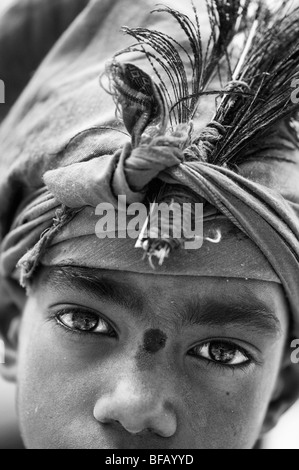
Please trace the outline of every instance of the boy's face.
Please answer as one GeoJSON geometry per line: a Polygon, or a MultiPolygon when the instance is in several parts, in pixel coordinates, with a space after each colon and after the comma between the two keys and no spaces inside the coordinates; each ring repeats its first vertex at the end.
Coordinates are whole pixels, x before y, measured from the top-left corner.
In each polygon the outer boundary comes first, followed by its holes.
{"type": "Polygon", "coordinates": [[[43,270],[31,292],[25,308],[20,334],[18,380],[18,410],[23,437],[27,448],[145,449],[252,449],[264,430],[269,404],[275,399],[288,336],[288,317],[286,301],[281,287],[273,283],[229,279],[149,275],[71,268],[43,270]]]}

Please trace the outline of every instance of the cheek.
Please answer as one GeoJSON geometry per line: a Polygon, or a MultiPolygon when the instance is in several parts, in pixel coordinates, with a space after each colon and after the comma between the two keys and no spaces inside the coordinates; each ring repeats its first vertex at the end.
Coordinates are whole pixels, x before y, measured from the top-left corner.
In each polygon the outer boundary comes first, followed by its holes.
{"type": "MultiPolygon", "coordinates": [[[[241,380],[237,381],[233,378],[231,381],[221,380],[218,384],[213,387],[212,384],[202,387],[201,400],[201,406],[205,406],[207,421],[207,427],[196,429],[198,421],[194,421],[194,433],[201,438],[197,441],[200,449],[203,444],[203,448],[212,449],[252,449],[257,441],[260,433],[261,425],[261,409],[260,394],[257,383],[251,380],[247,381],[241,380]]],[[[194,410],[193,416],[196,416],[197,410],[194,410]]],[[[263,403],[267,398],[263,397],[263,403]]]]}
{"type": "Polygon", "coordinates": [[[219,370],[213,371],[212,366],[206,371],[200,371],[200,380],[193,387],[193,405],[190,399],[190,407],[193,418],[193,431],[197,436],[201,436],[201,443],[204,443],[204,448],[221,449],[252,449],[260,438],[268,407],[277,382],[283,349],[283,345],[270,349],[264,365],[260,366],[253,365],[245,371],[236,370],[223,373],[219,370]],[[205,407],[207,419],[207,425],[206,429],[197,426],[198,422],[195,418],[200,407],[205,407]]]}
{"type": "Polygon", "coordinates": [[[50,448],[89,448],[93,436],[98,433],[98,426],[93,417],[93,409],[96,398],[95,391],[100,393],[102,384],[98,374],[96,384],[93,382],[93,363],[89,364],[86,357],[87,353],[78,347],[78,352],[73,343],[70,354],[69,347],[69,340],[63,339],[55,324],[44,321],[30,309],[26,309],[20,337],[18,382],[18,409],[21,431],[27,448],[41,449],[50,448]]]}

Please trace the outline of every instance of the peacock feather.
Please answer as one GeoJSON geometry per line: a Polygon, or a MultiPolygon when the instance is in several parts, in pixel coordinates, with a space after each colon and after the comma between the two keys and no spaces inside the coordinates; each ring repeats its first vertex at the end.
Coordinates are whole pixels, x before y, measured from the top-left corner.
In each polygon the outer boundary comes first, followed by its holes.
{"type": "MultiPolygon", "coordinates": [[[[298,111],[299,105],[298,100],[292,100],[294,82],[299,84],[299,7],[291,10],[289,1],[282,0],[276,8],[261,0],[205,0],[211,31],[208,41],[203,41],[198,12],[195,1],[191,0],[193,13],[192,17],[165,6],[159,7],[151,13],[167,14],[173,19],[186,38],[182,43],[162,32],[145,28],[123,28],[124,32],[133,38],[135,42],[132,46],[118,53],[107,70],[112,88],[111,92],[121,109],[128,129],[134,128],[133,148],[143,144],[142,135],[153,124],[160,136],[174,133],[184,125],[188,132],[183,150],[186,161],[202,161],[213,165],[236,167],[246,159],[249,151],[262,141],[262,137],[270,134],[277,123],[286,118],[292,119],[298,111]],[[198,132],[194,132],[192,122],[200,112],[202,97],[209,94],[215,95],[216,101],[214,117],[206,127],[198,132]],[[118,62],[119,58],[128,52],[141,54],[146,57],[153,71],[153,79],[135,66],[118,62]],[[216,76],[221,89],[211,89],[211,83],[216,76]],[[135,118],[128,124],[128,116],[133,109],[135,118]],[[141,79],[146,86],[140,87],[141,79]]],[[[145,250],[158,258],[160,262],[178,245],[166,239],[164,245],[157,236],[155,241],[147,239],[142,241],[145,250]],[[167,255],[160,255],[167,250],[167,255]]],[[[169,187],[165,186],[158,191],[158,199],[162,201],[168,198],[169,187]]],[[[176,200],[175,195],[171,203],[176,200]]]]}

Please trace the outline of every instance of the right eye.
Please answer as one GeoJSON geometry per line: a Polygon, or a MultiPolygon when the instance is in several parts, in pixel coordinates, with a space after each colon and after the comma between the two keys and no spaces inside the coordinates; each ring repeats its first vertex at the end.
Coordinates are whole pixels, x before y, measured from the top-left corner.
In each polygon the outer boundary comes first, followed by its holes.
{"type": "Polygon", "coordinates": [[[116,336],[114,329],[103,319],[95,313],[87,311],[81,310],[67,309],[62,312],[59,312],[56,316],[57,320],[61,325],[70,330],[88,334],[89,333],[101,335],[111,336],[116,336]]]}

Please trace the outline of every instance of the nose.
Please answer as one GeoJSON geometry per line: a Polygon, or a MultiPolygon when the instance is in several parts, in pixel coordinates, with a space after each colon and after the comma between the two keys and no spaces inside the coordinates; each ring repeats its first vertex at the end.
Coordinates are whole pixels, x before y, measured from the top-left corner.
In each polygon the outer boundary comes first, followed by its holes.
{"type": "Polygon", "coordinates": [[[154,433],[163,438],[170,438],[176,433],[177,427],[177,418],[171,403],[166,400],[163,396],[163,392],[158,393],[154,390],[137,384],[132,382],[123,380],[122,382],[117,384],[114,390],[110,393],[103,395],[96,404],[94,411],[94,416],[97,421],[103,424],[112,423],[119,423],[125,430],[131,434],[138,434],[145,431],[149,431],[154,433]]]}

